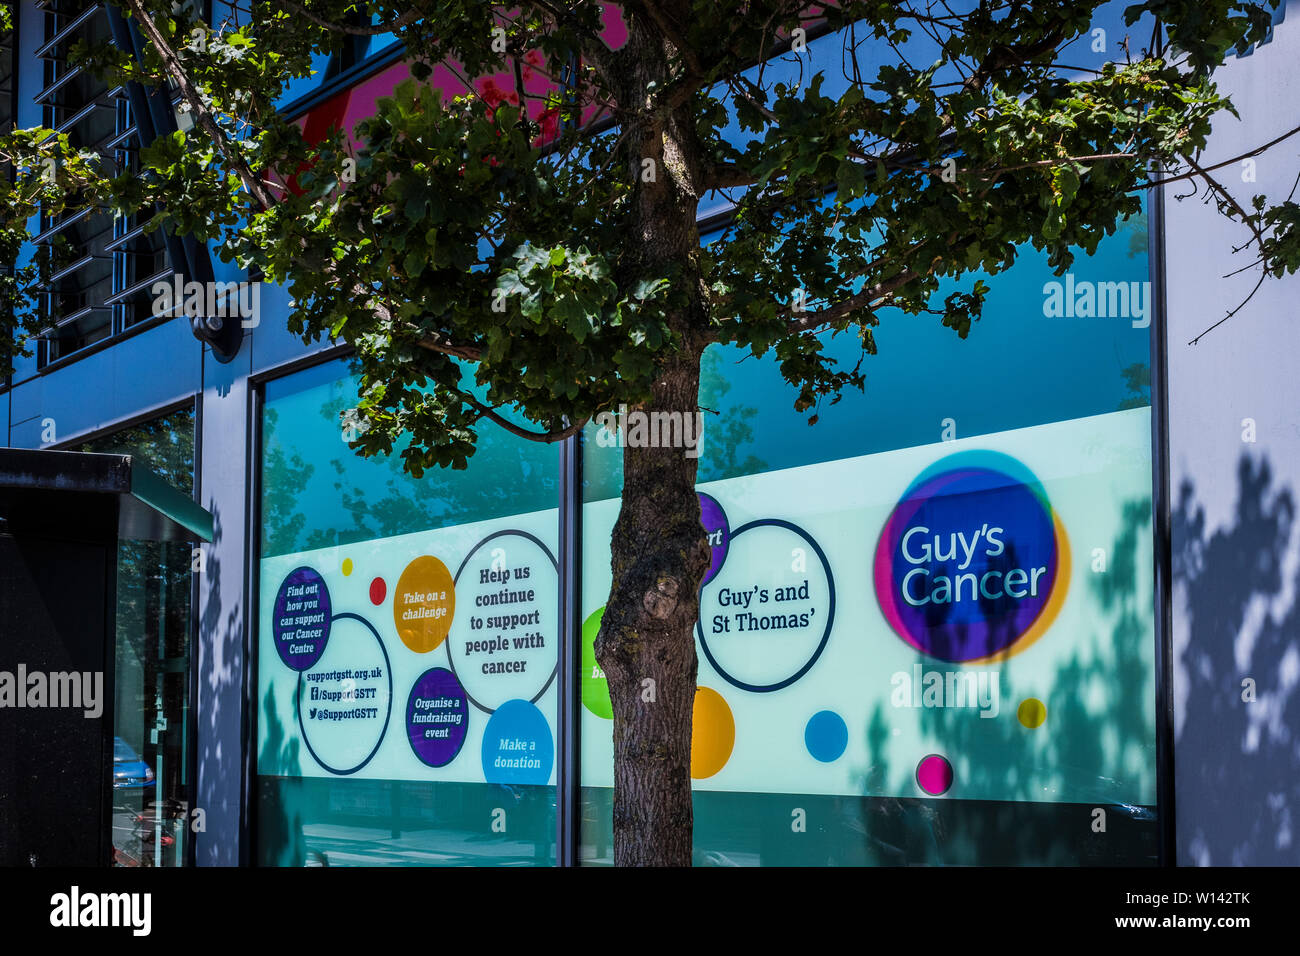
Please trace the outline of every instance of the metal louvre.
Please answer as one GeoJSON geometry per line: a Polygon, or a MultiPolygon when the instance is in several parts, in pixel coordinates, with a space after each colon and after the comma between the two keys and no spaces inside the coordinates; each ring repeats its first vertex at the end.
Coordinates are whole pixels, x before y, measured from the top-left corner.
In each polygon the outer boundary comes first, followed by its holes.
{"type": "MultiPolygon", "coordinates": [[[[41,291],[41,308],[47,326],[38,339],[38,363],[42,366],[62,360],[151,316],[146,280],[169,271],[170,265],[161,235],[145,233],[134,220],[115,218],[104,211],[93,209],[74,212],[53,223],[43,216],[36,243],[51,248],[54,266],[41,291]]],[[[44,87],[31,98],[42,107],[44,125],[68,136],[74,146],[99,152],[116,172],[133,168],[138,155],[140,133],[124,87],[110,87],[87,70],[69,64],[67,57],[76,42],[101,43],[113,36],[105,5],[64,0],[47,0],[37,5],[44,15],[44,37],[34,56],[44,61],[44,87]]]]}

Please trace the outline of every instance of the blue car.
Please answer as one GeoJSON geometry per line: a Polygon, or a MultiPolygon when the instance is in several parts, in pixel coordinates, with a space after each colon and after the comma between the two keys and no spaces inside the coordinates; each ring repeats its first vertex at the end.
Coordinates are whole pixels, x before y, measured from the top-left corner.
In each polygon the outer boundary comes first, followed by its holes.
{"type": "Polygon", "coordinates": [[[152,770],[129,745],[119,737],[114,737],[114,748],[113,788],[142,790],[154,784],[155,776],[152,770]]]}

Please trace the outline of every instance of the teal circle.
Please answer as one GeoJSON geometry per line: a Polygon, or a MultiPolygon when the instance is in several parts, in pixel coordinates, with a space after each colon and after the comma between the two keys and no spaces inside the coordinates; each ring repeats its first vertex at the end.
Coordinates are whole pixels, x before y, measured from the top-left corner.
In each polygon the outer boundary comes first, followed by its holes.
{"type": "Polygon", "coordinates": [[[813,715],[807,723],[804,736],[807,749],[814,758],[823,763],[829,763],[838,759],[846,751],[848,740],[848,728],[842,717],[833,711],[825,710],[813,715]]]}
{"type": "Polygon", "coordinates": [[[541,711],[528,700],[516,699],[502,704],[490,717],[484,730],[481,753],[485,781],[494,784],[546,785],[550,778],[554,756],[554,744],[550,727],[541,711]]]}

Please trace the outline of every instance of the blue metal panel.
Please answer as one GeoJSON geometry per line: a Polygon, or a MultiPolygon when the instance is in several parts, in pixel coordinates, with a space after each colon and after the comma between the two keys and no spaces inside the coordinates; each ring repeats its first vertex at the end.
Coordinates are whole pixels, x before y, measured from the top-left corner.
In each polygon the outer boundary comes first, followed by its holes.
{"type": "Polygon", "coordinates": [[[259,374],[282,364],[293,361],[315,352],[323,351],[331,347],[327,340],[309,345],[305,345],[302,338],[288,331],[287,322],[289,295],[285,287],[264,283],[260,292],[261,321],[248,337],[252,343],[251,369],[254,374],[259,374]]]}
{"type": "Polygon", "coordinates": [[[180,401],[198,392],[201,380],[201,345],[192,337],[185,319],[169,321],[55,370],[20,383],[11,390],[12,424],[11,443],[19,447],[39,447],[50,443],[42,440],[43,421],[53,419],[57,442],[104,429],[117,422],[136,417],[143,412],[180,401]]]}
{"type": "Polygon", "coordinates": [[[20,3],[18,26],[21,48],[15,51],[17,62],[16,74],[20,93],[16,122],[19,129],[42,125],[42,108],[31,99],[44,85],[43,62],[34,56],[33,52],[39,44],[37,38],[44,37],[44,15],[31,0],[20,3]]]}
{"type": "MultiPolygon", "coordinates": [[[[15,51],[15,77],[19,93],[15,123],[18,128],[27,128],[42,125],[42,109],[31,97],[44,87],[43,62],[32,54],[38,43],[36,39],[44,35],[44,16],[31,0],[25,0],[18,7],[18,34],[21,44],[15,51]]],[[[32,356],[15,358],[13,382],[19,381],[36,372],[36,356],[34,348],[32,356]]],[[[29,221],[29,231],[33,234],[39,231],[39,217],[32,217],[29,221]]]]}

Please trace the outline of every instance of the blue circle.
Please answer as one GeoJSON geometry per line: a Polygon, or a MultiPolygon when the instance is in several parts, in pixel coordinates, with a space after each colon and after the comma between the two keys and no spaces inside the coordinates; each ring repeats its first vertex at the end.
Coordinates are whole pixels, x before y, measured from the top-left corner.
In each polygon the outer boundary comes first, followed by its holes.
{"type": "Polygon", "coordinates": [[[553,763],[554,745],[550,728],[543,713],[530,701],[515,699],[502,704],[490,717],[484,730],[481,755],[485,781],[494,784],[546,785],[549,781],[553,763]]]}
{"type": "Polygon", "coordinates": [[[829,763],[838,759],[846,751],[848,740],[848,728],[842,717],[833,711],[825,710],[812,716],[807,723],[805,731],[805,744],[810,754],[820,762],[829,763]]]}

